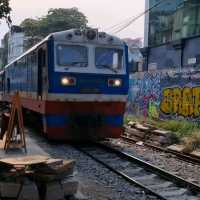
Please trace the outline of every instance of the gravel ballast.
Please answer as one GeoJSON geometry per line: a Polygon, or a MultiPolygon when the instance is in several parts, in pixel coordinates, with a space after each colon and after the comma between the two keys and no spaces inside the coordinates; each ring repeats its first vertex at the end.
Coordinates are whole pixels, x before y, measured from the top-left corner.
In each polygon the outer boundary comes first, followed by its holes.
{"type": "Polygon", "coordinates": [[[144,145],[130,144],[121,139],[117,139],[119,140],[111,140],[111,144],[118,148],[121,148],[138,157],[144,160],[161,168],[170,172],[187,180],[200,185],[200,165],[196,164],[189,163],[189,162],[178,159],[176,156],[170,153],[161,152],[153,149],[144,145]]]}
{"type": "Polygon", "coordinates": [[[31,133],[28,134],[31,139],[36,140],[38,145],[47,153],[51,156],[56,158],[69,159],[74,159],[76,162],[75,178],[79,181],[79,191],[84,195],[79,195],[78,199],[99,200],[142,200],[157,200],[158,198],[147,194],[140,188],[136,186],[130,184],[122,178],[112,172],[83,153],[77,150],[73,147],[71,145],[48,142],[46,139],[29,131],[27,131],[31,133]]]}

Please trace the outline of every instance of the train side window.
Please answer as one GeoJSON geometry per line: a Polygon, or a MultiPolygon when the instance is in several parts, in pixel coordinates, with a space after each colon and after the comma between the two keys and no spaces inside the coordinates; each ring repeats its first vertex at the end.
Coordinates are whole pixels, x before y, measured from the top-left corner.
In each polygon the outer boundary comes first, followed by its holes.
{"type": "Polygon", "coordinates": [[[7,78],[7,93],[10,93],[10,78],[7,78]]]}

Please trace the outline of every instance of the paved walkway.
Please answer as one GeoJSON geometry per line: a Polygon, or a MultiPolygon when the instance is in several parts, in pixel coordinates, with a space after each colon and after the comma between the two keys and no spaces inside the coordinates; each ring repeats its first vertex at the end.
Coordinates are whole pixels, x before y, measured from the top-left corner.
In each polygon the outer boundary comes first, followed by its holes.
{"type": "Polygon", "coordinates": [[[24,149],[17,148],[9,149],[6,153],[3,148],[4,146],[4,141],[2,140],[0,140],[0,158],[16,157],[25,156],[36,155],[49,156],[49,154],[44,151],[37,143],[37,141],[29,136],[30,135],[26,133],[26,140],[27,152],[24,151],[24,149]]]}

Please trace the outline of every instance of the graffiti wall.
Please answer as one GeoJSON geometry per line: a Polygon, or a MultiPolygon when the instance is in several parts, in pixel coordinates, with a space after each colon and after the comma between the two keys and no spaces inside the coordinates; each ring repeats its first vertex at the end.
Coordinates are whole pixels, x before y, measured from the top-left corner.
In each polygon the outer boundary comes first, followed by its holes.
{"type": "Polygon", "coordinates": [[[194,71],[188,72],[175,73],[177,72],[157,72],[159,73],[151,72],[144,72],[133,75],[130,79],[130,86],[128,108],[128,113],[136,115],[144,116],[145,118],[149,117],[158,118],[186,118],[192,120],[200,120],[200,71],[194,71]]]}
{"type": "Polygon", "coordinates": [[[137,115],[142,115],[145,117],[151,116],[154,117],[159,117],[159,109],[161,91],[160,87],[161,85],[160,80],[161,82],[161,77],[159,73],[141,73],[138,75],[133,75],[130,79],[130,90],[129,95],[128,112],[137,115]]]}

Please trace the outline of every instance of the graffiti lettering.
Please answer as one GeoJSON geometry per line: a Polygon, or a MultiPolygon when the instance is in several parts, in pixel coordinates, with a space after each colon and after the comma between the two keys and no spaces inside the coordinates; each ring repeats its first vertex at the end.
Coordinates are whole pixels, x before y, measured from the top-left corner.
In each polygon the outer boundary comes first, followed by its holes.
{"type": "Polygon", "coordinates": [[[180,115],[186,117],[194,116],[195,117],[199,117],[200,115],[200,109],[199,111],[200,105],[200,87],[190,88],[189,87],[181,88],[175,87],[177,88],[167,88],[163,90],[162,96],[163,96],[161,101],[160,108],[161,111],[166,114],[175,114],[180,115]]]}
{"type": "Polygon", "coordinates": [[[159,102],[158,103],[151,100],[149,102],[148,116],[151,118],[158,119],[159,117],[159,113],[157,108],[160,106],[158,106],[159,102]]]}

